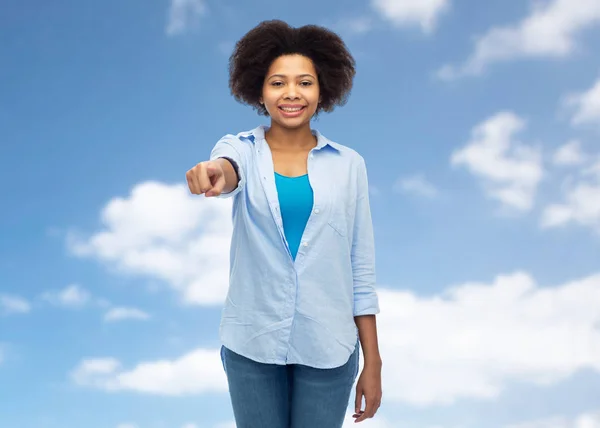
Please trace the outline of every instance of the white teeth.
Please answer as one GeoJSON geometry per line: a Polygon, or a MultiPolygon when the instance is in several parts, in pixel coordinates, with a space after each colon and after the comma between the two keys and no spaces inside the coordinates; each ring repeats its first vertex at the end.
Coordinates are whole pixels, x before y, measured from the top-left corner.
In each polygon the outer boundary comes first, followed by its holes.
{"type": "Polygon", "coordinates": [[[304,107],[289,108],[291,107],[281,107],[281,109],[287,112],[295,112],[299,111],[304,107]]]}

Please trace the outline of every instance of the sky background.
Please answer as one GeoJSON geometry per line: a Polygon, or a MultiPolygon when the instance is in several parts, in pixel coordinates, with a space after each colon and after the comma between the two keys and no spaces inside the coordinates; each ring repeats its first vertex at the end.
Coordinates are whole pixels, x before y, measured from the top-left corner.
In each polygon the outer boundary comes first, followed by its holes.
{"type": "Polygon", "coordinates": [[[368,428],[600,428],[600,0],[477,1],[473,0],[368,0],[283,2],[262,0],[58,1],[2,0],[0,7],[0,395],[0,428],[235,428],[218,351],[219,308],[226,292],[231,201],[189,196],[184,172],[205,158],[220,137],[266,124],[266,119],[233,100],[228,91],[227,59],[236,40],[260,21],[279,17],[293,25],[320,24],[339,32],[357,59],[355,86],[348,104],[312,124],[330,139],[358,150],[367,161],[377,248],[377,277],[382,309],[378,321],[383,362],[383,404],[376,418],[361,425],[368,428]]]}

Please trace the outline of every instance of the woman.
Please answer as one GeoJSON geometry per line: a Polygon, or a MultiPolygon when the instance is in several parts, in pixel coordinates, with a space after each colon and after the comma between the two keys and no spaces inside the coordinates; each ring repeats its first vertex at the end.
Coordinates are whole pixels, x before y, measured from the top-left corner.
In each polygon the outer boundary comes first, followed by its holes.
{"type": "Polygon", "coordinates": [[[334,428],[342,426],[352,387],[358,373],[360,344],[364,355],[364,366],[356,386],[355,423],[373,417],[381,401],[381,359],[378,346],[375,314],[380,312],[375,288],[374,244],[365,161],[354,150],[329,140],[311,127],[311,118],[323,110],[328,112],[345,103],[355,74],[354,60],[341,39],[329,30],[315,26],[293,28],[280,21],[268,21],[260,24],[239,40],[230,59],[230,88],[235,98],[270,117],[270,125],[223,137],[215,146],[208,161],[199,163],[186,173],[190,192],[211,197],[233,197],[233,230],[230,260],[230,285],[222,316],[220,330],[222,361],[227,377],[237,428],[334,428]]]}

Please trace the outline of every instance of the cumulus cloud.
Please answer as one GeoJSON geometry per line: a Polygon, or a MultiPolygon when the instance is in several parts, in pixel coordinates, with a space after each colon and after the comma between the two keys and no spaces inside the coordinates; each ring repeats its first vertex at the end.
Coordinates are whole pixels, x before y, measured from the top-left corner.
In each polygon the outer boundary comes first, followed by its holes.
{"type": "Polygon", "coordinates": [[[344,17],[332,23],[324,23],[325,26],[331,29],[344,37],[365,34],[369,32],[374,28],[376,21],[370,16],[362,15],[364,16],[344,17]]]}
{"type": "Polygon", "coordinates": [[[438,189],[421,174],[411,176],[398,178],[394,186],[394,191],[401,193],[408,193],[413,194],[427,198],[435,198],[438,194],[438,189]]]}
{"type": "MultiPolygon", "coordinates": [[[[221,423],[215,426],[214,428],[236,428],[236,425],[234,421],[229,421],[231,422],[227,422],[221,423]]],[[[190,428],[192,428],[191,426],[190,428]]]]}
{"type": "Polygon", "coordinates": [[[183,301],[190,304],[213,305],[223,303],[228,287],[229,251],[232,228],[231,217],[231,201],[192,196],[184,185],[169,185],[157,182],[145,182],[134,187],[130,195],[125,198],[115,198],[107,203],[101,214],[102,228],[88,237],[82,237],[71,234],[68,241],[69,248],[77,256],[95,259],[123,273],[161,279],[180,295],[183,301]]]}
{"type": "MultiPolygon", "coordinates": [[[[386,402],[398,402],[420,406],[451,404],[462,398],[495,399],[514,381],[542,386],[557,384],[582,369],[600,372],[600,311],[600,273],[557,285],[539,286],[531,276],[523,271],[499,276],[488,282],[470,282],[449,287],[439,295],[423,296],[407,291],[379,288],[381,313],[378,317],[381,353],[384,361],[383,378],[386,402]]],[[[72,372],[72,379],[79,385],[111,391],[132,391],[160,395],[183,395],[228,391],[218,349],[198,349],[173,360],[144,361],[127,370],[115,358],[95,358],[83,360],[72,372]]]]}
{"type": "Polygon", "coordinates": [[[108,322],[113,322],[127,320],[147,320],[151,317],[149,314],[141,310],[136,308],[122,307],[113,307],[104,315],[104,320],[108,322]]]}
{"type": "Polygon", "coordinates": [[[451,159],[451,165],[459,167],[464,167],[481,180],[485,192],[487,196],[500,202],[506,207],[523,212],[532,209],[536,192],[543,175],[542,160],[540,149],[535,147],[522,144],[515,139],[515,135],[525,129],[525,121],[512,112],[504,111],[498,113],[476,126],[472,131],[470,141],[463,147],[452,154],[451,159]]]}
{"type": "Polygon", "coordinates": [[[493,399],[499,396],[510,382],[515,381],[543,386],[556,384],[580,370],[589,369],[600,372],[600,313],[597,309],[600,302],[600,273],[558,285],[538,286],[533,278],[523,271],[496,277],[491,283],[475,282],[449,287],[444,293],[428,297],[419,296],[407,291],[381,290],[381,313],[378,317],[379,334],[383,339],[380,344],[384,366],[384,388],[387,401],[397,401],[421,406],[453,403],[462,398],[493,399]]]}
{"type": "Polygon", "coordinates": [[[529,421],[505,426],[505,428],[600,428],[600,412],[592,412],[588,413],[584,413],[573,418],[568,418],[563,416],[559,416],[537,420],[529,421]]]}
{"type": "Polygon", "coordinates": [[[31,309],[31,306],[28,301],[18,296],[11,295],[5,294],[0,294],[0,314],[5,315],[18,314],[22,314],[29,313],[31,309]]]}
{"type": "Polygon", "coordinates": [[[542,228],[554,228],[571,224],[576,224],[581,226],[590,228],[600,234],[600,161],[598,161],[590,167],[583,168],[580,174],[574,179],[568,179],[563,187],[563,201],[559,203],[550,204],[543,210],[541,221],[542,228]]]}
{"type": "Polygon", "coordinates": [[[77,284],[72,284],[61,290],[55,291],[49,291],[42,294],[42,299],[54,305],[67,308],[81,308],[87,305],[91,301],[91,297],[90,293],[77,284]]]}
{"type": "Polygon", "coordinates": [[[184,32],[189,28],[197,24],[199,20],[199,18],[206,14],[207,10],[204,0],[171,0],[166,31],[169,36],[178,35],[184,32]]]}
{"type": "Polygon", "coordinates": [[[463,64],[457,66],[447,65],[438,70],[438,76],[443,79],[453,79],[467,75],[480,75],[490,64],[508,61],[520,58],[564,58],[576,51],[577,47],[577,38],[581,32],[600,23],[600,3],[596,0],[553,0],[544,2],[533,2],[529,15],[519,22],[515,24],[491,28],[488,32],[476,40],[474,51],[463,64]]]}
{"type": "Polygon", "coordinates": [[[432,32],[435,28],[441,15],[450,7],[450,0],[371,0],[371,5],[374,10],[384,18],[388,20],[398,27],[409,26],[418,26],[426,33],[432,32]]]}
{"type": "Polygon", "coordinates": [[[105,390],[110,392],[125,391],[134,391],[142,393],[170,396],[177,396],[213,392],[227,392],[227,383],[221,362],[218,350],[202,349],[197,349],[175,360],[162,360],[142,362],[130,369],[125,369],[116,358],[97,358],[85,359],[71,372],[71,378],[77,385],[105,390]]]}
{"type": "Polygon", "coordinates": [[[591,124],[600,125],[600,78],[598,78],[591,88],[583,92],[571,94],[565,97],[565,105],[573,109],[573,115],[571,121],[571,125],[580,125],[591,124]]]}
{"type": "Polygon", "coordinates": [[[587,159],[587,157],[583,151],[582,152],[581,143],[577,140],[572,140],[557,149],[554,154],[552,159],[554,164],[558,166],[573,166],[583,164],[587,159]]]}

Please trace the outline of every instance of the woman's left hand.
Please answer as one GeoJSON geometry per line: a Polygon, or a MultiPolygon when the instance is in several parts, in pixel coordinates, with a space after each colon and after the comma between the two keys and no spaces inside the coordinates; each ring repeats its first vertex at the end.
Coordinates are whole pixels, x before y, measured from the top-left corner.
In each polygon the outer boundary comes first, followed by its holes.
{"type": "Polygon", "coordinates": [[[372,364],[365,364],[356,386],[355,413],[353,416],[355,419],[355,423],[361,422],[368,418],[372,418],[380,407],[382,395],[381,376],[381,364],[374,363],[372,364]],[[361,410],[363,395],[365,399],[365,411],[361,410]]]}

